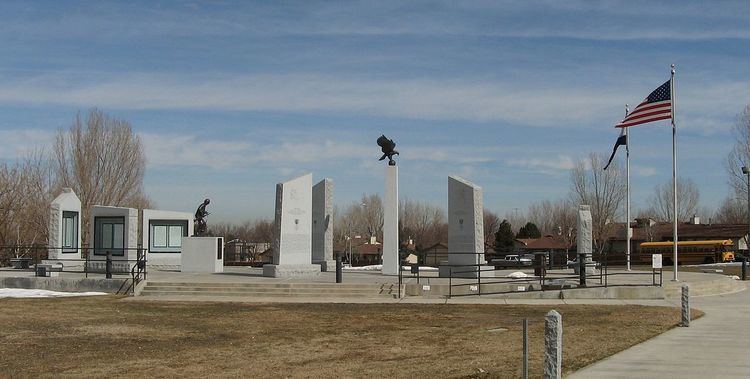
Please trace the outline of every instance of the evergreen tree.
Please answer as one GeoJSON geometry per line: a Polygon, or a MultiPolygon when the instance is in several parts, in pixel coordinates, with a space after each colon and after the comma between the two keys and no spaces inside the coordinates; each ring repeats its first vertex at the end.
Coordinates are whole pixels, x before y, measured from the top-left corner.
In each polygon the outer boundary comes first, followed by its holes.
{"type": "Polygon", "coordinates": [[[528,222],[526,225],[520,228],[516,238],[521,239],[525,239],[540,238],[541,234],[537,226],[533,222],[528,222]]]}
{"type": "Polygon", "coordinates": [[[512,229],[511,224],[507,220],[503,220],[499,226],[498,230],[495,234],[494,249],[498,252],[513,252],[515,238],[512,229]]]}

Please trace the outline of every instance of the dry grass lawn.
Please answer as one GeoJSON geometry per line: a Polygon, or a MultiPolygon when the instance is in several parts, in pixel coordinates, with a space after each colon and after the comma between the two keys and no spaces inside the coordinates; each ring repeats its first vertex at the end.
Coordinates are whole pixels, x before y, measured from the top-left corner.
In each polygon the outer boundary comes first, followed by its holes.
{"type": "Polygon", "coordinates": [[[121,301],[115,297],[57,299],[0,299],[0,376],[175,377],[409,377],[519,377],[521,372],[521,319],[530,317],[530,372],[532,377],[540,377],[543,355],[543,317],[552,307],[563,315],[564,372],[573,371],[672,328],[679,320],[678,310],[664,307],[563,305],[557,306],[476,305],[178,303],[121,301]]]}

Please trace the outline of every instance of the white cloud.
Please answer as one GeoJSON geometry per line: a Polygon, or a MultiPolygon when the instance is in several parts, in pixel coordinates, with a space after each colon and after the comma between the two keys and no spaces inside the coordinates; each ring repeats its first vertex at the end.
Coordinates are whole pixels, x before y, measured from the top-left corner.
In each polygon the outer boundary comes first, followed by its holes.
{"type": "Polygon", "coordinates": [[[444,120],[503,121],[532,125],[579,125],[610,114],[612,92],[607,90],[609,97],[588,89],[573,89],[551,88],[541,90],[505,83],[479,83],[463,80],[415,80],[384,79],[379,80],[303,75],[270,75],[204,78],[200,79],[184,76],[131,75],[94,82],[85,82],[64,78],[60,75],[49,75],[16,82],[5,81],[0,87],[0,103],[13,104],[53,104],[87,107],[94,105],[105,108],[138,109],[201,109],[255,111],[323,112],[338,112],[395,117],[444,120]]]}
{"type": "Polygon", "coordinates": [[[0,130],[0,159],[8,159],[10,160],[22,158],[27,154],[39,150],[48,149],[52,144],[55,135],[52,131],[32,129],[9,129],[7,130],[0,130]]]}
{"type": "Polygon", "coordinates": [[[559,155],[555,157],[537,158],[516,158],[507,160],[505,165],[528,169],[537,172],[547,174],[552,174],[556,175],[565,174],[571,169],[575,167],[575,162],[572,157],[565,155],[559,155]]]}
{"type": "Polygon", "coordinates": [[[646,177],[650,177],[655,176],[658,172],[657,168],[645,166],[632,165],[631,167],[632,171],[635,175],[646,177]]]}

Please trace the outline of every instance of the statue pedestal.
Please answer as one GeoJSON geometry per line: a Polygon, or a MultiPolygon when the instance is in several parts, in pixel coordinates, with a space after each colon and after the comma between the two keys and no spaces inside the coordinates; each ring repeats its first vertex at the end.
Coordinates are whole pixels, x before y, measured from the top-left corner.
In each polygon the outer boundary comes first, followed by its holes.
{"type": "Polygon", "coordinates": [[[281,265],[267,264],[263,266],[263,277],[286,278],[313,277],[320,276],[321,270],[321,266],[317,264],[287,264],[281,265]]]}
{"type": "Polygon", "coordinates": [[[181,272],[223,273],[223,253],[224,241],[223,237],[182,237],[181,267],[181,272]]]}

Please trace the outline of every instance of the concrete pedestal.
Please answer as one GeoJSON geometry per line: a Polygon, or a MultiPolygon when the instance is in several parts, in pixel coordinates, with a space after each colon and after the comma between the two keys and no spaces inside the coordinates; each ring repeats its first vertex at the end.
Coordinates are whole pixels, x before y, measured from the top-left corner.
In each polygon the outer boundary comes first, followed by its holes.
{"type": "MultiPolygon", "coordinates": [[[[267,264],[263,266],[263,277],[286,278],[315,277],[320,276],[321,266],[317,264],[289,264],[279,265],[267,264]]],[[[335,262],[333,266],[335,270],[335,262]]]]}
{"type": "Polygon", "coordinates": [[[313,264],[317,265],[320,267],[320,271],[325,272],[331,271],[335,271],[336,267],[336,261],[334,260],[326,260],[322,261],[313,261],[313,264]]]}
{"type": "Polygon", "coordinates": [[[224,244],[223,237],[183,237],[182,242],[181,265],[181,272],[223,273],[223,246],[224,244]]]}
{"type": "Polygon", "coordinates": [[[386,166],[385,179],[384,216],[382,262],[383,260],[382,275],[397,275],[399,268],[399,259],[398,252],[399,248],[398,223],[399,206],[398,187],[398,166],[386,166]]]}

